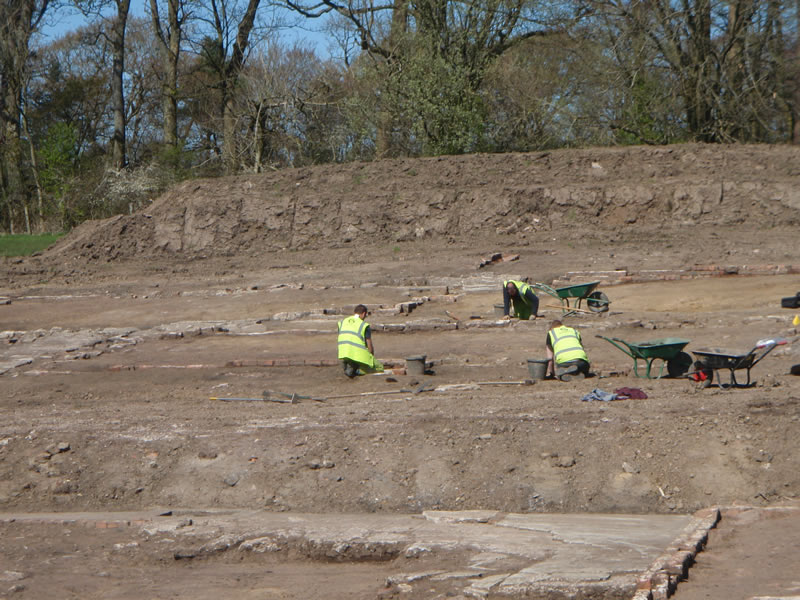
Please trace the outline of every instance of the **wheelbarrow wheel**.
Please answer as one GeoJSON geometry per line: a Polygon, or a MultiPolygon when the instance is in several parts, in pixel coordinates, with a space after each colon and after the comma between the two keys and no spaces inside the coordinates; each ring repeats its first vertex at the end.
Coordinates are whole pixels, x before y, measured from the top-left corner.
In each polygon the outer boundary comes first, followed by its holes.
{"type": "Polygon", "coordinates": [[[608,299],[607,295],[600,291],[595,291],[587,296],[587,307],[593,312],[598,313],[607,312],[609,309],[610,300],[608,299]]]}
{"type": "Polygon", "coordinates": [[[667,361],[667,370],[670,377],[675,378],[681,377],[688,373],[693,363],[692,357],[687,352],[680,352],[675,356],[667,361]]]}

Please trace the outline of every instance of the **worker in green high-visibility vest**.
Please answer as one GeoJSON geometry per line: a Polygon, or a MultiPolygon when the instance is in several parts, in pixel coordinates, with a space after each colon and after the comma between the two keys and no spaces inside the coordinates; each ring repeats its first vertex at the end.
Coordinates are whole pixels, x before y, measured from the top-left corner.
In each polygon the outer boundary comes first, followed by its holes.
{"type": "Polygon", "coordinates": [[[338,358],[342,361],[344,372],[348,377],[352,378],[360,374],[375,372],[380,372],[384,370],[382,363],[375,358],[370,326],[365,320],[369,313],[365,305],[359,304],[354,309],[354,314],[344,319],[338,323],[338,358]]]}
{"type": "Polygon", "coordinates": [[[524,282],[515,280],[504,281],[503,295],[504,307],[504,314],[503,319],[509,319],[510,307],[513,303],[515,317],[525,320],[538,317],[539,300],[531,286],[524,282]]]}

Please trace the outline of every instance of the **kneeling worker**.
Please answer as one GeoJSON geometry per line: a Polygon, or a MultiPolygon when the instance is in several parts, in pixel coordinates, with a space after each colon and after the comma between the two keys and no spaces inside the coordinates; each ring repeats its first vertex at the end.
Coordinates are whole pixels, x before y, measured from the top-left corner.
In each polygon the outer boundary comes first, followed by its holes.
{"type": "Polygon", "coordinates": [[[503,296],[504,310],[504,314],[503,319],[509,319],[510,305],[513,303],[514,310],[516,317],[525,320],[538,316],[539,299],[533,291],[530,285],[521,281],[511,280],[504,282],[503,296]]]}
{"type": "Polygon", "coordinates": [[[573,378],[582,378],[588,375],[590,366],[587,355],[582,345],[580,333],[576,329],[564,326],[560,320],[553,320],[550,325],[546,342],[548,361],[548,375],[557,377],[563,381],[568,381],[573,378]]]}
{"type": "Polygon", "coordinates": [[[374,348],[371,336],[371,330],[369,324],[365,320],[368,314],[366,306],[360,304],[355,307],[353,315],[344,319],[338,323],[338,357],[342,362],[345,374],[350,377],[371,372],[383,372],[383,366],[374,356],[374,348]]]}

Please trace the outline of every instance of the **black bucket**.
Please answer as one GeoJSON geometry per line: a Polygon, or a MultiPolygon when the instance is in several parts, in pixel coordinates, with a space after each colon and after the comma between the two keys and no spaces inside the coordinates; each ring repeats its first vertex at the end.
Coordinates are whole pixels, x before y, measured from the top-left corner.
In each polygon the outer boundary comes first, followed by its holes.
{"type": "Polygon", "coordinates": [[[528,368],[531,379],[538,380],[546,379],[545,378],[547,372],[548,359],[527,359],[528,368]]]}
{"type": "Polygon", "coordinates": [[[425,375],[426,355],[422,355],[420,356],[414,356],[406,358],[406,371],[407,375],[425,375]]]}

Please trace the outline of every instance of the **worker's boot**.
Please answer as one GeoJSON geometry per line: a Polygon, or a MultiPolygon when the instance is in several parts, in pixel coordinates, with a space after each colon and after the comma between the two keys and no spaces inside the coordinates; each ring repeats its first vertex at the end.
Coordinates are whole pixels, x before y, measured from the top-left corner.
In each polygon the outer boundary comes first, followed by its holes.
{"type": "Polygon", "coordinates": [[[566,382],[570,381],[573,379],[584,379],[584,373],[580,369],[579,365],[569,365],[559,376],[559,380],[566,382]]]}

